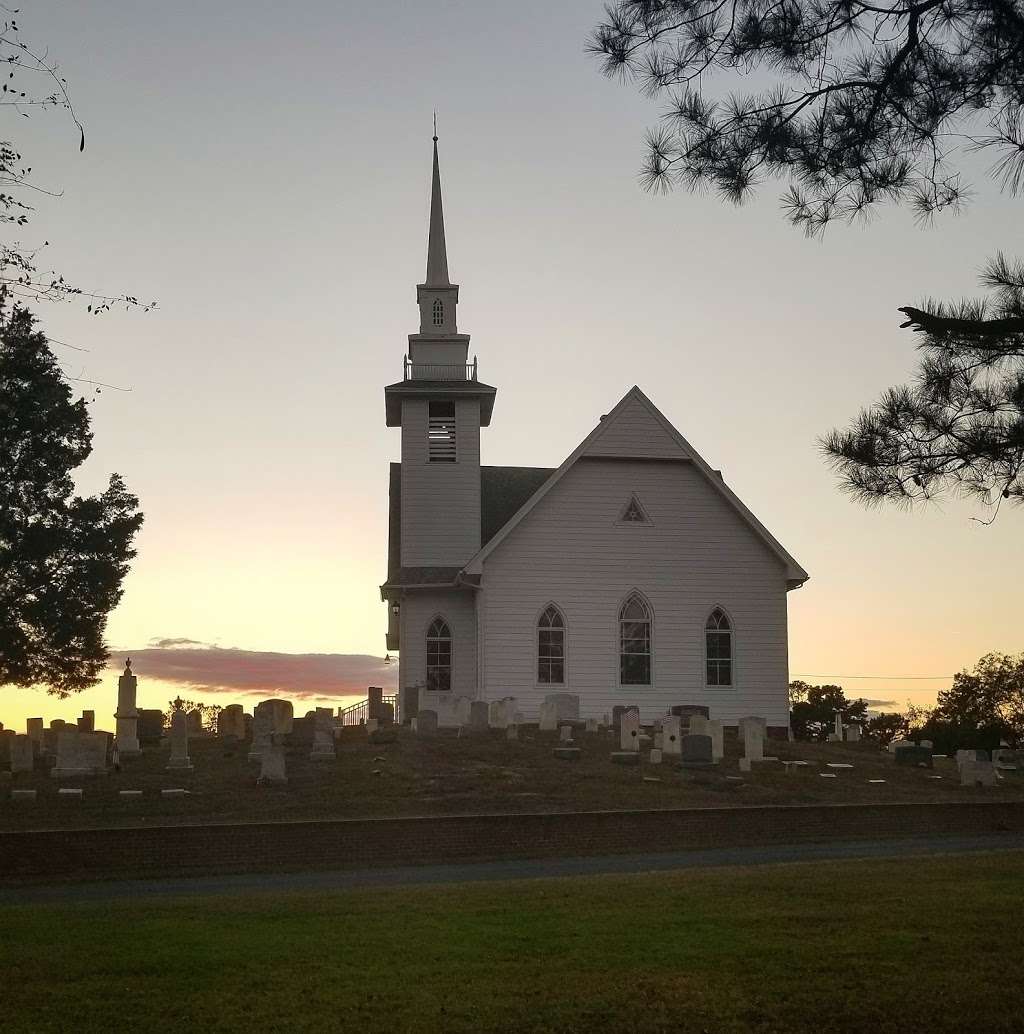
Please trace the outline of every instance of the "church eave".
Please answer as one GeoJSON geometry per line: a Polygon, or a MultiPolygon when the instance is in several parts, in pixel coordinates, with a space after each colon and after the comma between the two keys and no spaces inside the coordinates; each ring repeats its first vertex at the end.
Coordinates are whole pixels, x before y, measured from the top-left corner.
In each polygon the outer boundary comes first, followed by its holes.
{"type": "Polygon", "coordinates": [[[393,427],[401,426],[401,404],[404,399],[410,398],[437,399],[475,398],[480,400],[480,423],[482,427],[488,426],[491,420],[496,392],[496,388],[478,381],[468,380],[443,380],[433,381],[412,379],[385,386],[386,426],[393,427]]]}

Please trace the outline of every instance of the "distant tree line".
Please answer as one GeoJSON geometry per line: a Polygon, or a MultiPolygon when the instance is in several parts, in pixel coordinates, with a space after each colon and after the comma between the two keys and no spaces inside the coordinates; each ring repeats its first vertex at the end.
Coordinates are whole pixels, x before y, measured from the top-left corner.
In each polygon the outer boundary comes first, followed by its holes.
{"type": "Polygon", "coordinates": [[[929,709],[909,704],[906,711],[869,714],[869,702],[862,698],[847,699],[843,687],[836,685],[814,686],[800,680],[789,685],[791,726],[796,740],[825,741],[834,727],[836,711],[841,713],[844,724],[860,723],[866,738],[885,745],[897,738],[930,739],[938,753],[951,753],[960,748],[993,749],[1004,741],[1014,746],[1024,744],[1024,652],[1014,655],[993,652],[982,657],[971,671],[963,670],[954,676],[952,688],[938,692],[936,707],[929,709]]]}

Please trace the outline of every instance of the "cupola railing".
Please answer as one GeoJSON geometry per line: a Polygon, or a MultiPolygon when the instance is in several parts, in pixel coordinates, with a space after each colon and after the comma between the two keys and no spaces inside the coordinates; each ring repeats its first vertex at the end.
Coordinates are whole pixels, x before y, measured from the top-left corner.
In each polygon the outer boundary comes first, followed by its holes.
{"type": "Polygon", "coordinates": [[[442,363],[413,363],[407,355],[403,358],[403,380],[432,380],[436,381],[457,380],[477,381],[477,360],[475,356],[471,363],[446,364],[442,363]]]}

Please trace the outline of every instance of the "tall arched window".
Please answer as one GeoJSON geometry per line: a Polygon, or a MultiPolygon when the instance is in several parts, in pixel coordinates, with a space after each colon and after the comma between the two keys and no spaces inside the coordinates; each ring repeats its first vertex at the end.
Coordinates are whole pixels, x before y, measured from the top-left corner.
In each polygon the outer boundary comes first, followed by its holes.
{"type": "Polygon", "coordinates": [[[732,686],[732,631],[729,618],[721,608],[716,608],[708,617],[705,628],[706,680],[707,686],[732,686]]]}
{"type": "Polygon", "coordinates": [[[620,646],[620,685],[652,685],[652,617],[650,609],[645,600],[638,593],[634,593],[626,601],[620,611],[619,618],[620,646]]]}
{"type": "Polygon", "coordinates": [[[426,690],[445,692],[451,690],[452,663],[452,641],[449,626],[443,618],[438,617],[433,620],[427,632],[426,643],[426,690]]]}
{"type": "Polygon", "coordinates": [[[549,605],[538,620],[538,683],[561,685],[565,683],[565,624],[561,612],[553,605],[549,605]]]}
{"type": "Polygon", "coordinates": [[[442,300],[438,298],[434,300],[432,308],[432,320],[434,326],[442,326],[444,321],[444,308],[442,300]]]}

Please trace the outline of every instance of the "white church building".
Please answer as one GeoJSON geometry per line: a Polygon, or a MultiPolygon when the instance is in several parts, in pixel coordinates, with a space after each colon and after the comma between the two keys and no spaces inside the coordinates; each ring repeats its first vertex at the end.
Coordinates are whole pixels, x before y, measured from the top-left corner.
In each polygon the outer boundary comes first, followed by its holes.
{"type": "Polygon", "coordinates": [[[481,429],[490,425],[497,389],[478,380],[476,361],[469,362],[469,335],[457,331],[458,286],[449,281],[437,148],[435,135],[426,276],[417,289],[420,331],[410,335],[401,381],[385,387],[386,425],[401,428],[401,462],[391,464],[388,575],[380,593],[390,607],[386,649],[399,652],[400,707],[405,718],[420,708],[444,706],[454,696],[491,700],[514,696],[527,721],[536,721],[543,698],[558,691],[579,695],[581,717],[599,717],[619,705],[637,705],[643,722],[663,716],[676,704],[700,704],[728,726],[747,715],[761,715],[776,733],[788,728],[787,593],[809,579],[806,572],[638,387],[632,386],[557,469],[481,465],[481,429]]]}

